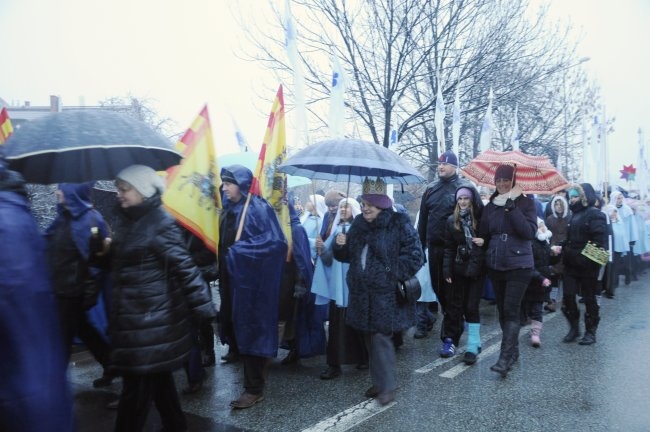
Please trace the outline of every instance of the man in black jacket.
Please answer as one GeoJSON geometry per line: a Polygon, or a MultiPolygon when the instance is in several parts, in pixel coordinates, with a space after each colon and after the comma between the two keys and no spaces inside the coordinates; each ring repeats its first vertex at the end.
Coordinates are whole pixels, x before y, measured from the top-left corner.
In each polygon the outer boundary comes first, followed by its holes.
{"type": "MultiPolygon", "coordinates": [[[[445,293],[449,286],[444,280],[442,273],[442,269],[444,250],[444,234],[447,218],[453,213],[455,205],[455,193],[458,187],[463,186],[470,188],[475,191],[474,196],[479,197],[478,192],[470,182],[459,177],[457,173],[458,159],[452,151],[448,150],[440,156],[437,169],[438,179],[428,185],[421,201],[418,224],[418,231],[423,248],[428,248],[428,262],[433,288],[443,312],[445,312],[445,293]]],[[[435,318],[429,311],[429,303],[417,302],[418,320],[415,338],[425,338],[428,331],[432,329],[435,318]]],[[[474,203],[482,207],[482,202],[474,203]]]]}

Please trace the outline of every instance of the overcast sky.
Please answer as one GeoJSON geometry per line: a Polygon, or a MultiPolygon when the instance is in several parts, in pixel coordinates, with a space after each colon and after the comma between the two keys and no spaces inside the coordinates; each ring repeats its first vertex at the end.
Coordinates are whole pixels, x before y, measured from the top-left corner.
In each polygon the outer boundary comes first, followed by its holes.
{"type": "MultiPolygon", "coordinates": [[[[50,94],[60,95],[65,105],[93,104],[108,97],[128,95],[154,99],[161,115],[173,118],[182,130],[188,126],[204,104],[208,102],[219,153],[236,151],[231,115],[236,119],[250,144],[256,149],[261,144],[274,93],[270,92],[264,101],[251,90],[261,91],[262,70],[257,66],[238,59],[235,54],[244,35],[230,15],[230,4],[245,9],[244,15],[265,10],[264,0],[110,0],[0,0],[0,38],[3,42],[0,82],[0,96],[11,104],[29,100],[33,105],[48,105],[50,94]]],[[[611,149],[610,177],[617,180],[623,164],[637,163],[637,128],[642,127],[646,133],[646,143],[650,136],[650,87],[646,75],[650,65],[650,0],[554,0],[550,9],[554,17],[572,20],[578,34],[582,33],[580,57],[591,58],[584,66],[593,78],[601,83],[608,116],[616,116],[615,132],[608,137],[611,149]]]]}

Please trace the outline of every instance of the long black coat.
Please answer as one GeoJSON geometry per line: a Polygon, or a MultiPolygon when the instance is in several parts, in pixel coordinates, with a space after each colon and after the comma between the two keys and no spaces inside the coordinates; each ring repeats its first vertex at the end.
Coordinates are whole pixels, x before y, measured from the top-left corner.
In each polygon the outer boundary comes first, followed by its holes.
{"type": "Polygon", "coordinates": [[[565,273],[577,277],[597,277],[600,270],[600,265],[581,254],[586,244],[590,242],[601,248],[608,249],[607,234],[607,219],[604,213],[594,206],[596,198],[595,193],[590,184],[570,186],[580,192],[580,200],[570,206],[572,213],[568,226],[567,237],[563,245],[562,253],[565,273]]]}
{"type": "Polygon", "coordinates": [[[334,255],[337,260],[351,263],[346,278],[349,289],[349,300],[346,320],[349,325],[361,331],[387,334],[407,329],[415,324],[415,305],[398,306],[396,295],[397,281],[404,281],[414,276],[423,264],[423,252],[417,233],[411,225],[407,215],[384,209],[373,222],[369,223],[360,214],[355,218],[349,230],[346,245],[334,247],[334,255]],[[368,247],[364,267],[362,263],[362,254],[366,244],[368,247]]]}
{"type": "Polygon", "coordinates": [[[109,331],[112,349],[110,360],[111,369],[122,373],[141,374],[175,370],[181,367],[189,352],[191,341],[189,333],[191,314],[198,319],[213,318],[216,313],[209,294],[208,286],[184,245],[181,231],[171,216],[160,207],[160,198],[156,196],[139,206],[128,208],[119,212],[114,225],[114,235],[111,247],[111,264],[114,282],[110,312],[109,331]]]}

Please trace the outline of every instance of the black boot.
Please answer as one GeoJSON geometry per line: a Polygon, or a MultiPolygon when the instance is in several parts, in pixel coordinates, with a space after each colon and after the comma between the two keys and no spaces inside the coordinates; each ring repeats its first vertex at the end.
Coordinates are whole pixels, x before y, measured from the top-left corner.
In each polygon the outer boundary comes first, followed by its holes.
{"type": "Polygon", "coordinates": [[[583,337],[579,342],[580,345],[590,345],[596,343],[596,331],[598,326],[599,320],[600,320],[598,316],[593,316],[590,314],[585,314],[585,325],[586,329],[585,333],[583,337]]]}
{"type": "Polygon", "coordinates": [[[204,367],[208,367],[215,366],[216,362],[215,351],[210,351],[212,352],[205,352],[202,361],[202,366],[204,367]]]}
{"type": "Polygon", "coordinates": [[[579,311],[569,310],[563,306],[562,311],[569,323],[570,327],[569,331],[565,337],[563,338],[563,342],[568,343],[574,342],[580,335],[579,330],[579,311]]]}
{"type": "Polygon", "coordinates": [[[491,370],[500,374],[502,378],[505,378],[512,365],[518,357],[518,339],[520,326],[518,322],[508,321],[503,324],[503,331],[500,355],[497,363],[490,367],[491,370]]]}

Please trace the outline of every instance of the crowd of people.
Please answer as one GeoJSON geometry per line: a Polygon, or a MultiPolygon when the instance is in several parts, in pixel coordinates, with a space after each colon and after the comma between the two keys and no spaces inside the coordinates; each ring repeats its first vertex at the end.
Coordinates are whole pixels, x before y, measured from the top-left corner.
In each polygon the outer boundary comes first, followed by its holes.
{"type": "Polygon", "coordinates": [[[65,378],[72,340],[80,338],[103,368],[103,375],[92,384],[104,387],[120,376],[122,384],[115,425],[115,431],[142,431],[153,401],[166,432],[188,429],[172,372],[185,367],[188,385],[183,394],[199,392],[205,379],[204,368],[216,365],[215,338],[229,348],[221,363],[243,363],[243,392],[229,404],[232,409],[247,409],[264,400],[270,362],[283,347],[289,352],[280,364],[296,364],[303,358],[324,355],[323,380],[336,379],[348,364],[369,372],[369,387],[363,394],[384,406],[396,400],[396,353],[408,328],[415,327],[415,339],[426,339],[441,312],[439,357],[455,357],[463,334],[467,333],[463,362],[472,366],[482,351],[479,303],[488,290],[493,293],[502,334],[499,358],[490,369],[505,378],[519,359],[519,335],[522,325],[530,324],[529,344],[540,348],[544,311],[562,310],[569,327],[564,343],[595,344],[600,317],[599,295],[613,298],[621,275],[626,285],[637,278],[647,251],[645,208],[616,192],[604,196],[587,183],[573,184],[552,197],[545,209],[518,185],[516,167],[505,164],[497,167],[491,196],[459,176],[457,156],[449,150],[439,157],[436,179],[424,191],[416,223],[390,198],[383,178],[367,178],[357,199],[335,189],[310,195],[303,208],[290,200],[291,242],[286,239],[274,210],[265,199],[251,193],[252,171],[237,164],[221,169],[223,208],[220,220],[218,254],[209,251],[195,235],[181,227],[162,207],[163,182],[153,169],[136,164],[118,173],[116,214],[109,225],[89,200],[92,184],[59,184],[57,217],[42,236],[30,213],[22,179],[0,163],[0,226],[3,238],[22,237],[2,244],[0,255],[10,277],[2,277],[3,303],[12,309],[0,313],[3,328],[12,329],[20,322],[20,331],[2,333],[2,342],[12,357],[1,361],[0,429],[20,431],[73,431],[72,402],[65,378]],[[436,295],[402,295],[424,271],[436,295]],[[94,326],[87,312],[98,304],[108,313],[108,327],[94,326]],[[29,367],[34,357],[49,359],[50,368],[29,367]],[[210,285],[218,285],[219,304],[217,312],[210,285]],[[580,303],[584,303],[584,333],[580,331],[580,303]]]}

